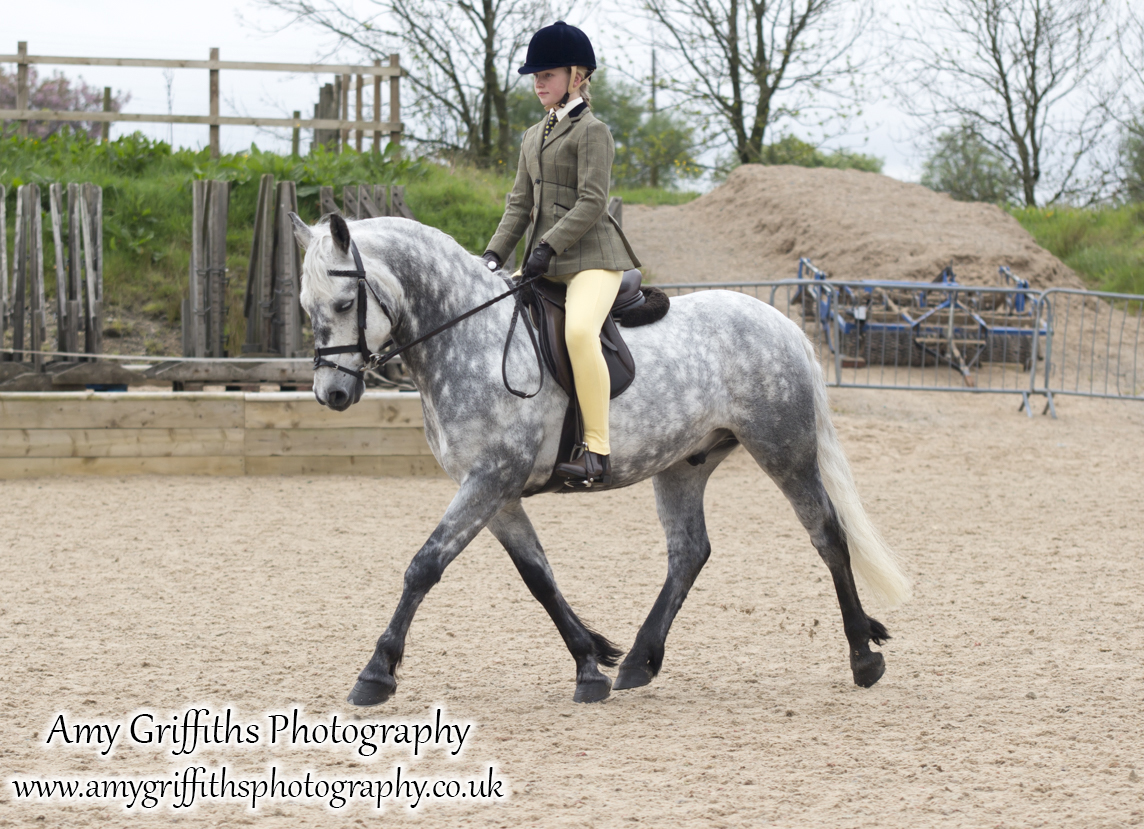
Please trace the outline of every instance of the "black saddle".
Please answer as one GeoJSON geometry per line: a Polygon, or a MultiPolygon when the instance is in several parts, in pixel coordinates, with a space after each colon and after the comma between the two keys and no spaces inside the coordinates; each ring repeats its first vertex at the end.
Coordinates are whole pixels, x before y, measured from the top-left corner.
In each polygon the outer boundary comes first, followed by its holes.
{"type": "MultiPolygon", "coordinates": [[[[522,291],[522,299],[528,307],[543,358],[552,376],[568,395],[569,405],[564,421],[556,463],[571,461],[582,440],[582,430],[571,364],[565,341],[565,312],[566,284],[539,278],[530,285],[532,292],[522,291]]],[[[601,349],[609,371],[611,386],[610,397],[614,399],[629,387],[635,376],[634,360],[620,333],[620,326],[631,327],[649,324],[662,318],[669,309],[669,299],[661,290],[641,285],[642,276],[639,270],[633,269],[623,273],[620,289],[600,332],[601,349]]],[[[560,480],[553,477],[537,492],[566,491],[560,480]]]]}

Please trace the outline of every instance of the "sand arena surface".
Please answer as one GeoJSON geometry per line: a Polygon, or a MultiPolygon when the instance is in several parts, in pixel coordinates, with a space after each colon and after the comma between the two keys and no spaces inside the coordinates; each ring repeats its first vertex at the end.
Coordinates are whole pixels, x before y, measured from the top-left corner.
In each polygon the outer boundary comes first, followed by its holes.
{"type": "MultiPolygon", "coordinates": [[[[422,720],[435,703],[474,725],[460,760],[404,761],[413,775],[469,777],[494,762],[512,793],[504,804],[426,802],[417,808],[418,827],[1030,826],[1109,827],[1140,824],[1144,809],[1144,598],[1141,594],[1144,406],[1058,398],[1059,420],[1018,414],[1016,397],[832,391],[837,423],[875,522],[907,559],[917,598],[900,610],[871,612],[890,628],[886,676],[869,691],[853,686],[831,581],[783,498],[740,449],[713,476],[706,501],[713,555],[671,631],[663,672],[650,687],[617,693],[602,705],[574,705],[573,664],[553,626],[488,532],[480,535],[428,596],[412,627],[398,695],[367,718],[422,720]]],[[[121,721],[144,706],[158,713],[230,704],[247,722],[297,704],[311,717],[355,717],[341,702],[394,607],[407,561],[431,530],[455,490],[448,480],[332,478],[198,478],[52,479],[0,482],[2,697],[0,826],[167,826],[171,811],[146,814],[107,805],[14,802],[10,777],[162,776],[187,763],[141,746],[122,746],[104,760],[93,750],[41,745],[58,710],[75,719],[121,721]]],[[[579,613],[625,649],[630,646],[664,576],[665,550],[649,483],[605,495],[533,498],[527,505],[566,597],[579,613]]],[[[369,762],[330,748],[231,748],[197,752],[195,762],[260,777],[272,761],[281,772],[382,777],[400,755],[369,762]]],[[[270,802],[253,814],[237,803],[213,803],[181,816],[176,826],[376,826],[377,814],[360,806],[338,813],[314,804],[270,802]]],[[[399,805],[386,814],[387,825],[408,819],[399,805]]]]}

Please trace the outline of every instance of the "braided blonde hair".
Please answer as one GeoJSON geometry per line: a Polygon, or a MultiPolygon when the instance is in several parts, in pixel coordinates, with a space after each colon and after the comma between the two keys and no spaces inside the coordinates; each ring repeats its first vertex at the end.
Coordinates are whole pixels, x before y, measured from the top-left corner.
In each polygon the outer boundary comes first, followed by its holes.
{"type": "Polygon", "coordinates": [[[569,67],[570,75],[570,86],[577,74],[581,75],[585,78],[578,90],[578,94],[586,104],[590,105],[591,101],[590,84],[590,72],[587,68],[580,66],[569,67]]]}

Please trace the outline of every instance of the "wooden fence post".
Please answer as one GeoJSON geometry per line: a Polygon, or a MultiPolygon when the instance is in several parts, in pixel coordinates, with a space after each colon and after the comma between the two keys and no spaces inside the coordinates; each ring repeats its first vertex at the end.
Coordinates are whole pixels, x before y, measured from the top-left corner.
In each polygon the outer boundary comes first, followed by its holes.
{"type": "Polygon", "coordinates": [[[282,323],[281,353],[283,357],[294,357],[300,355],[302,342],[301,333],[302,321],[299,301],[301,260],[293,232],[293,226],[288,214],[297,211],[296,185],[292,180],[278,183],[277,193],[275,245],[274,256],[279,302],[277,311],[282,323]]]}
{"type": "Polygon", "coordinates": [[[344,218],[348,220],[356,220],[363,217],[360,213],[360,208],[358,196],[358,186],[352,186],[348,185],[343,187],[343,191],[342,210],[344,218]]]}
{"type": "MultiPolygon", "coordinates": [[[[341,79],[340,116],[342,121],[349,120],[350,74],[342,74],[341,79]]],[[[349,130],[343,127],[340,131],[339,153],[344,151],[349,145],[349,130]]]]}
{"type": "MultiPolygon", "coordinates": [[[[4,341],[9,315],[9,277],[6,234],[6,187],[0,183],[0,348],[4,341]]],[[[9,360],[10,355],[0,352],[0,362],[9,360]]]]}
{"type": "Polygon", "coordinates": [[[67,353],[67,337],[68,323],[67,310],[68,288],[67,267],[62,228],[62,217],[63,189],[60,183],[52,183],[49,188],[49,206],[55,258],[57,325],[57,350],[67,353]]]}
{"type": "Polygon", "coordinates": [[[412,212],[405,202],[403,185],[392,185],[390,188],[390,215],[402,217],[412,220],[416,220],[412,212]]]}
{"type": "Polygon", "coordinates": [[[329,186],[321,186],[319,189],[319,195],[320,209],[323,214],[337,213],[341,213],[334,199],[333,188],[329,186]]]}
{"type": "MultiPolygon", "coordinates": [[[[112,105],[111,87],[105,87],[103,97],[103,112],[112,112],[112,105]]],[[[104,121],[101,125],[101,137],[103,144],[109,141],[111,121],[104,121]]]]}
{"type": "MultiPolygon", "coordinates": [[[[393,130],[390,134],[390,142],[396,145],[400,144],[401,135],[400,112],[399,74],[394,74],[390,79],[390,121],[395,125],[393,130]]],[[[399,69],[399,54],[391,54],[389,58],[390,68],[399,69]]]]}
{"type": "MultiPolygon", "coordinates": [[[[356,97],[355,101],[356,107],[356,121],[363,121],[363,76],[359,74],[356,77],[356,97]]],[[[355,150],[360,153],[362,150],[363,137],[364,133],[359,127],[356,131],[355,142],[355,150]]]]}
{"type": "MultiPolygon", "coordinates": [[[[380,124],[381,108],[381,79],[380,75],[373,75],[373,121],[380,124]]],[[[376,129],[373,132],[373,151],[376,155],[380,153],[380,144],[381,134],[380,130],[376,129]]],[[[376,67],[381,65],[380,59],[374,59],[373,64],[376,67]]]]}
{"type": "MultiPolygon", "coordinates": [[[[376,188],[369,185],[360,185],[357,189],[357,195],[359,212],[358,214],[359,218],[374,218],[386,215],[382,207],[379,207],[373,196],[376,188]]],[[[382,205],[384,205],[384,190],[383,195],[382,205]]]]}
{"type": "MultiPolygon", "coordinates": [[[[28,65],[25,61],[27,54],[27,41],[18,41],[17,85],[16,106],[17,110],[26,110],[28,106],[29,95],[28,84],[28,65]]],[[[22,119],[18,121],[17,135],[21,137],[28,137],[28,120],[22,119]]]]}
{"type": "MultiPolygon", "coordinates": [[[[219,118],[219,70],[211,69],[209,75],[210,115],[213,120],[219,118]]],[[[212,159],[218,159],[220,154],[220,127],[216,120],[210,126],[210,154],[212,159]]],[[[219,61],[219,48],[210,48],[210,61],[219,61]]]]}
{"type": "MultiPolygon", "coordinates": [[[[295,125],[292,130],[291,153],[292,157],[297,158],[300,154],[300,127],[295,125]]],[[[296,121],[300,120],[301,113],[296,109],[293,113],[293,117],[296,121]]]]}
{"type": "Polygon", "coordinates": [[[14,245],[12,307],[12,317],[13,329],[12,346],[14,350],[12,360],[18,362],[23,360],[22,350],[24,345],[27,273],[28,266],[27,247],[28,229],[25,190],[29,185],[23,185],[17,188],[14,245]]]}
{"type": "Polygon", "coordinates": [[[101,193],[95,185],[85,183],[80,187],[79,214],[82,241],[86,291],[85,346],[84,351],[88,354],[98,354],[102,352],[102,269],[100,251],[96,241],[96,210],[101,211],[101,193]]]}
{"type": "Polygon", "coordinates": [[[79,353],[79,332],[84,319],[82,299],[83,294],[81,256],[82,251],[79,212],[80,184],[70,182],[67,187],[68,233],[67,294],[67,309],[66,352],[79,353]]]}
{"type": "Polygon", "coordinates": [[[191,356],[202,358],[206,356],[205,316],[207,303],[205,287],[205,257],[203,233],[207,204],[208,182],[200,180],[192,181],[192,239],[190,265],[189,317],[184,319],[184,325],[189,327],[189,336],[186,338],[191,348],[191,356]]]}
{"type": "Polygon", "coordinates": [[[380,216],[388,216],[393,215],[390,208],[388,189],[387,185],[373,185],[373,198],[374,202],[378,208],[380,216]]]}
{"type": "MultiPolygon", "coordinates": [[[[315,119],[337,119],[338,104],[335,84],[325,84],[319,90],[319,102],[315,108],[315,119]]],[[[338,134],[337,130],[315,128],[311,148],[311,152],[318,144],[336,151],[338,134]]],[[[339,84],[340,80],[335,79],[339,84]]]]}
{"type": "MultiPolygon", "coordinates": [[[[38,185],[30,185],[30,191],[28,195],[31,218],[31,236],[29,248],[33,263],[30,269],[31,280],[31,350],[37,352],[44,350],[46,338],[46,301],[44,283],[43,240],[41,192],[38,185]]],[[[41,370],[44,362],[44,354],[33,353],[33,363],[37,371],[41,370]]]]}
{"type": "Polygon", "coordinates": [[[209,304],[208,325],[209,330],[208,357],[226,357],[226,338],[225,333],[227,284],[226,253],[226,233],[229,203],[229,182],[212,180],[209,185],[209,208],[207,234],[208,238],[207,269],[207,280],[209,304]]]}
{"type": "Polygon", "coordinates": [[[242,349],[243,353],[266,353],[268,349],[264,331],[264,317],[268,309],[267,299],[272,289],[266,285],[271,277],[269,255],[273,243],[274,175],[266,174],[261,177],[257,202],[244,308],[246,323],[246,337],[242,349]]]}

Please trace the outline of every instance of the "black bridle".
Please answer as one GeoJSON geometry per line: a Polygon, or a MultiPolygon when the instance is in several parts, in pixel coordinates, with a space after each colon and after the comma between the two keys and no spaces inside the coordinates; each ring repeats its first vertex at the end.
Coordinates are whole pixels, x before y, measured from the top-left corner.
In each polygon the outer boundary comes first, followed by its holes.
{"type": "MultiPolygon", "coordinates": [[[[395,324],[395,320],[388,306],[367,282],[364,267],[356,244],[351,238],[350,247],[356,270],[330,270],[327,275],[353,278],[357,278],[357,318],[358,340],[356,345],[333,346],[322,348],[315,347],[314,370],[324,367],[329,367],[350,375],[363,382],[365,368],[374,370],[390,360],[396,353],[395,349],[387,353],[370,351],[366,339],[367,298],[366,289],[372,294],[390,323],[391,331],[395,324]],[[360,370],[355,370],[326,359],[327,354],[360,353],[366,365],[360,370]]],[[[391,336],[381,347],[383,350],[388,346],[397,344],[391,336]]]]}
{"type": "Polygon", "coordinates": [[[360,254],[355,241],[350,239],[350,251],[354,260],[355,270],[328,270],[328,276],[357,278],[357,317],[358,339],[356,344],[319,348],[315,345],[314,370],[324,367],[333,368],[364,382],[365,370],[375,371],[407,349],[428,339],[501,300],[515,295],[515,306],[502,357],[502,378],[507,390],[519,397],[526,399],[536,396],[543,387],[544,373],[540,349],[531,325],[524,323],[535,354],[540,375],[540,384],[535,392],[526,394],[510,387],[507,377],[507,361],[508,351],[518,319],[523,309],[518,292],[541,276],[523,278],[509,290],[445,323],[407,344],[398,346],[391,334],[397,323],[388,306],[368,282],[360,254]],[[390,322],[391,336],[382,344],[380,352],[371,352],[366,341],[367,289],[390,322]],[[327,354],[360,353],[365,364],[361,370],[355,370],[326,359],[327,354]]]}

